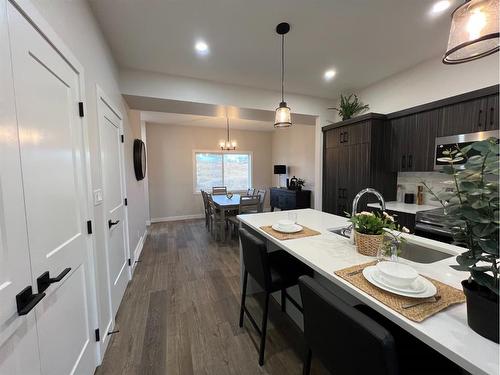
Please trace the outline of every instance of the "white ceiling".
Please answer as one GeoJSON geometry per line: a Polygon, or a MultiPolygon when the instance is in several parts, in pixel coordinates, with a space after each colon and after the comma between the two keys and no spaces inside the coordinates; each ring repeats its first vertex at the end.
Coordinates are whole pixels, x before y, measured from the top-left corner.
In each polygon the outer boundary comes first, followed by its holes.
{"type": "MultiPolygon", "coordinates": [[[[213,128],[226,128],[226,118],[222,117],[204,116],[162,112],[142,111],[141,114],[141,120],[151,123],[157,123],[169,125],[206,127],[213,128]]],[[[273,131],[274,129],[273,123],[268,121],[260,121],[234,118],[230,118],[230,129],[233,130],[269,131],[273,131]]],[[[301,125],[299,124],[294,124],[294,126],[301,125]]]]}
{"type": "Polygon", "coordinates": [[[91,6],[120,67],[185,76],[275,90],[280,90],[280,40],[273,28],[280,22],[287,21],[291,24],[291,30],[286,39],[286,91],[328,98],[336,98],[339,92],[363,87],[431,58],[440,59],[446,47],[451,12],[459,0],[452,0],[452,6],[439,16],[430,16],[430,9],[436,0],[161,0],[91,0],[91,6]],[[203,57],[197,56],[192,47],[199,37],[209,43],[210,55],[203,57]],[[336,77],[328,83],[323,80],[324,71],[331,68],[337,71],[336,77]]]}

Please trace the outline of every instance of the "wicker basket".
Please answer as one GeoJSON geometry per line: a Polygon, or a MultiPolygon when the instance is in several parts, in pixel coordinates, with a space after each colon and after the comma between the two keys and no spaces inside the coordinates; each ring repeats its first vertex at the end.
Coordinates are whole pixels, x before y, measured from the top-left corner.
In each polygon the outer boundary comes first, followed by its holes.
{"type": "Polygon", "coordinates": [[[363,234],[355,231],[355,239],[357,250],[361,254],[376,257],[379,249],[382,245],[384,236],[383,234],[377,235],[373,235],[363,234]]]}

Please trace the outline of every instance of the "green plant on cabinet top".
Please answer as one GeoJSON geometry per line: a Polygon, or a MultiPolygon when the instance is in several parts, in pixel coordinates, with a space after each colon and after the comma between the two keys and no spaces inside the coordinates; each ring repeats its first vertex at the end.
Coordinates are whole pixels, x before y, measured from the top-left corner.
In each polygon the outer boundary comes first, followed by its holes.
{"type": "Polygon", "coordinates": [[[332,109],[337,111],[343,122],[344,121],[350,119],[354,116],[360,113],[369,109],[369,106],[362,103],[356,94],[350,94],[349,96],[345,96],[341,94],[340,99],[339,108],[333,107],[327,109],[332,109]]]}

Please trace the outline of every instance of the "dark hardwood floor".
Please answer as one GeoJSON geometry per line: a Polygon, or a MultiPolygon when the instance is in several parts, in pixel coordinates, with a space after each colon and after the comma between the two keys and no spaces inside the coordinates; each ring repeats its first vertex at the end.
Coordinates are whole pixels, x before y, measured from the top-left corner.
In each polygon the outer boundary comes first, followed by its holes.
{"type": "MultiPolygon", "coordinates": [[[[117,316],[115,329],[121,331],[112,336],[103,363],[96,371],[97,375],[123,374],[214,375],[237,374],[302,374],[303,341],[300,331],[280,310],[278,304],[271,304],[265,363],[264,367],[259,367],[257,349],[259,338],[247,319],[243,328],[238,327],[240,274],[238,241],[234,239],[222,244],[214,241],[206,231],[203,220],[193,220],[155,224],[151,226],[142,254],[133,279],[128,286],[117,316]]],[[[260,321],[262,299],[258,296],[248,298],[248,306],[253,315],[260,321]]],[[[324,368],[314,360],[311,374],[325,374],[324,368]]]]}

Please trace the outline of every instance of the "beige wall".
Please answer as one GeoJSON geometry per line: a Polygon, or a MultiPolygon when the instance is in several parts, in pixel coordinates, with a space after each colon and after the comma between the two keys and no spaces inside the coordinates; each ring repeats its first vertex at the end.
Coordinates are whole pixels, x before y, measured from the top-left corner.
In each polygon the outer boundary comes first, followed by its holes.
{"type": "MultiPolygon", "coordinates": [[[[225,129],[146,123],[147,139],[150,212],[152,222],[164,218],[184,218],[202,214],[202,199],[200,194],[193,194],[193,150],[211,150],[218,151],[217,145],[220,140],[225,138],[225,129]]],[[[249,151],[253,153],[252,165],[253,179],[253,187],[258,188],[271,186],[272,169],[272,132],[233,130],[230,136],[238,141],[238,149],[242,151],[249,151]]]]}
{"type": "MultiPolygon", "coordinates": [[[[314,192],[315,180],[315,126],[296,125],[285,129],[278,129],[273,132],[272,139],[272,164],[283,164],[287,166],[288,177],[296,176],[298,178],[302,178],[306,180],[305,188],[314,192]]],[[[278,186],[278,176],[273,175],[273,186],[278,186]]],[[[282,185],[284,185],[284,177],[282,177],[282,185]]],[[[314,197],[312,197],[312,203],[314,203],[314,197]]]]}
{"type": "Polygon", "coordinates": [[[385,114],[457,95],[493,85],[498,84],[500,71],[499,53],[481,59],[458,65],[446,65],[441,62],[441,58],[435,58],[419,64],[409,69],[391,76],[370,86],[357,90],[353,90],[365,104],[370,106],[370,111],[385,114]]]}

